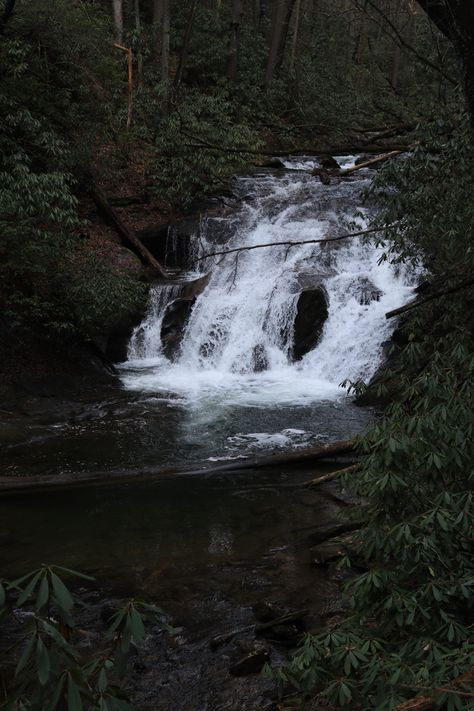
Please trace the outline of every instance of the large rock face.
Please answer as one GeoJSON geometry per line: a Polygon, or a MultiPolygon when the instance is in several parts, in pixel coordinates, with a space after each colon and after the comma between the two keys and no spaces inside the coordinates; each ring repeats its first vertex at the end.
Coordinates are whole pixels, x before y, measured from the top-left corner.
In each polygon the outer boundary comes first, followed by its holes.
{"type": "Polygon", "coordinates": [[[328,298],[326,290],[322,285],[316,288],[303,290],[298,297],[296,316],[294,326],[294,339],[292,352],[293,360],[297,361],[302,359],[305,354],[314,349],[320,339],[324,325],[328,317],[328,298]]]}

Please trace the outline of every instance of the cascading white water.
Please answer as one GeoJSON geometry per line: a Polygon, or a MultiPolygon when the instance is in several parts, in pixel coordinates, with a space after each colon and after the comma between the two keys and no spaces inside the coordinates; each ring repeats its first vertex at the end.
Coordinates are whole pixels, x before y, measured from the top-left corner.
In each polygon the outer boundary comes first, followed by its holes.
{"type": "MultiPolygon", "coordinates": [[[[282,241],[290,244],[215,256],[199,262],[201,274],[211,273],[209,282],[197,299],[187,324],[179,352],[171,362],[163,354],[159,337],[165,304],[176,298],[176,287],[157,286],[153,289],[147,317],[134,333],[129,350],[129,360],[122,368],[122,379],[127,388],[154,392],[171,391],[192,404],[207,402],[257,406],[305,403],[338,398],[346,394],[339,384],[346,379],[369,379],[380,364],[383,343],[389,335],[392,326],[385,318],[385,312],[406,302],[413,286],[413,278],[386,262],[378,264],[383,250],[360,238],[325,244],[292,244],[306,240],[325,239],[348,231],[347,225],[357,209],[361,187],[371,178],[367,172],[350,182],[324,186],[309,172],[316,162],[300,160],[286,163],[295,171],[279,175],[262,174],[237,180],[237,190],[243,198],[242,207],[235,216],[215,220],[201,227],[200,254],[282,241]],[[329,313],[319,344],[296,364],[291,357],[298,297],[302,289],[323,285],[329,300],[329,313]],[[224,243],[215,240],[213,234],[218,226],[225,226],[228,236],[224,243]]],[[[359,216],[357,224],[363,228],[365,220],[359,216]]]]}

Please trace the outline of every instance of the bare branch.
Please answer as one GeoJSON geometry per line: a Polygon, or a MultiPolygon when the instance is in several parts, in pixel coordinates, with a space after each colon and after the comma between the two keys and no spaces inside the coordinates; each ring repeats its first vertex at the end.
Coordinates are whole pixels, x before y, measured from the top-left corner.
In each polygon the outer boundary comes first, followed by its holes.
{"type": "Polygon", "coordinates": [[[278,246],[284,246],[291,247],[299,245],[310,244],[337,242],[341,240],[373,233],[380,232],[395,225],[390,225],[385,228],[372,228],[346,234],[332,238],[323,238],[310,240],[294,241],[284,241],[239,247],[227,250],[217,251],[203,255],[194,261],[193,265],[210,257],[218,256],[264,248],[278,246]]]}

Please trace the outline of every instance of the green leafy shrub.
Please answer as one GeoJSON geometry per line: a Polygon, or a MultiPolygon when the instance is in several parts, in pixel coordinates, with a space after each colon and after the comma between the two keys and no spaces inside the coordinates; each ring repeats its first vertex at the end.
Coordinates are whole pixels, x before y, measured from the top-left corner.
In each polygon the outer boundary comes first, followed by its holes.
{"type": "MultiPolygon", "coordinates": [[[[351,578],[346,591],[353,610],[344,620],[323,634],[308,637],[288,668],[280,670],[280,679],[293,682],[302,689],[319,690],[335,704],[346,709],[360,708],[384,711],[419,693],[433,693],[440,708],[454,709],[473,708],[474,692],[472,684],[457,685],[457,679],[473,667],[474,571],[471,534],[474,529],[474,419],[471,412],[474,395],[474,291],[472,284],[433,299],[417,307],[404,326],[407,343],[402,353],[397,392],[382,417],[359,441],[359,449],[365,456],[362,471],[345,484],[371,502],[363,517],[370,519],[360,538],[358,552],[364,557],[368,570],[351,578]]],[[[378,221],[381,226],[396,225],[387,229],[387,258],[428,265],[434,293],[458,286],[473,270],[473,144],[463,115],[456,125],[436,124],[412,157],[388,165],[377,181],[375,192],[382,190],[386,209],[378,221]]],[[[352,566],[349,557],[343,563],[352,566]]]]}
{"type": "Polygon", "coordinates": [[[63,580],[64,576],[91,581],[90,577],[60,566],[43,566],[38,569],[14,581],[0,581],[0,624],[5,625],[12,616],[22,624],[22,634],[13,647],[6,651],[3,667],[14,657],[16,664],[9,678],[4,675],[6,700],[0,704],[0,708],[9,711],[52,711],[66,708],[70,711],[82,711],[96,709],[100,711],[126,711],[131,709],[122,682],[125,676],[127,659],[144,638],[146,620],[168,627],[162,621],[163,612],[157,607],[132,600],[112,614],[100,649],[86,654],[79,648],[73,613],[75,607],[83,603],[68,589],[63,580]]]}
{"type": "Polygon", "coordinates": [[[88,242],[86,251],[80,235],[85,226],[78,216],[78,184],[84,171],[88,169],[97,147],[106,139],[109,111],[113,105],[109,87],[118,84],[115,61],[107,28],[109,23],[98,9],[90,14],[89,6],[81,2],[31,0],[19,4],[7,27],[0,46],[2,81],[0,89],[0,108],[2,119],[0,134],[0,296],[3,320],[11,329],[35,331],[45,337],[70,335],[90,338],[134,309],[144,296],[144,287],[125,270],[121,270],[108,255],[99,252],[88,242]]]}
{"type": "Polygon", "coordinates": [[[232,173],[245,168],[248,164],[249,155],[245,150],[255,150],[260,144],[256,133],[245,118],[240,118],[235,105],[225,89],[208,96],[193,90],[188,91],[167,121],[159,130],[156,142],[156,153],[153,162],[152,175],[157,191],[173,205],[181,205],[188,206],[192,199],[226,187],[226,180],[232,173]]]}

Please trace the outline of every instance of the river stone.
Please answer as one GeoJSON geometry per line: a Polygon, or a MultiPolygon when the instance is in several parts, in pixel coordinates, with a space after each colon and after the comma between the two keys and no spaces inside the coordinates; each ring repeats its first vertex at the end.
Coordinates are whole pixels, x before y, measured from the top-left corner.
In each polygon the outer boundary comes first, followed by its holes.
{"type": "Polygon", "coordinates": [[[328,171],[333,171],[337,172],[340,170],[340,166],[336,159],[332,156],[328,154],[320,156],[319,160],[321,167],[328,171]]]}
{"type": "Polygon", "coordinates": [[[270,622],[279,618],[289,613],[290,609],[286,606],[271,601],[261,600],[254,605],[252,609],[256,619],[260,623],[270,622]]]}
{"type": "Polygon", "coordinates": [[[260,633],[270,641],[277,642],[283,646],[292,647],[296,646],[302,637],[302,631],[296,624],[290,623],[288,624],[278,624],[260,633]]]}
{"type": "Polygon", "coordinates": [[[304,355],[314,349],[320,339],[324,325],[328,317],[328,298],[326,290],[322,285],[314,289],[309,289],[302,291],[298,298],[296,315],[294,325],[293,360],[298,361],[302,359],[304,355]]]}
{"type": "Polygon", "coordinates": [[[251,674],[256,674],[260,672],[265,664],[270,661],[270,654],[266,645],[258,641],[253,641],[249,643],[239,642],[240,652],[236,660],[232,664],[229,669],[230,674],[234,676],[245,676],[251,674]]]}

